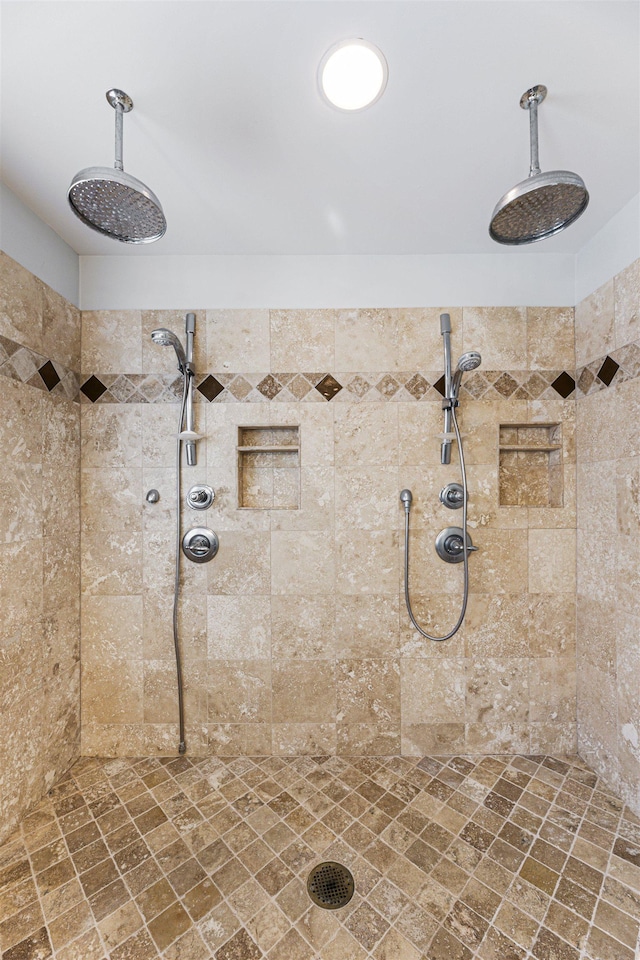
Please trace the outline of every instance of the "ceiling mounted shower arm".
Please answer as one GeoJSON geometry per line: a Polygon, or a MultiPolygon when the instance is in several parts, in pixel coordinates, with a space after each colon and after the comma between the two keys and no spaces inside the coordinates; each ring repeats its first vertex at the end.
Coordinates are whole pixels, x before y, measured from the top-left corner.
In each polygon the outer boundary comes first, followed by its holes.
{"type": "Polygon", "coordinates": [[[114,168],[123,172],[123,114],[130,112],[133,108],[133,102],[131,98],[121,90],[117,89],[112,89],[106,92],[106,98],[115,111],[115,157],[114,168]]]}
{"type": "Polygon", "coordinates": [[[547,93],[547,88],[543,85],[536,85],[524,93],[520,100],[520,104],[521,108],[529,111],[530,117],[530,167],[529,178],[541,173],[539,158],[538,117],[538,106],[545,100],[547,93]]]}

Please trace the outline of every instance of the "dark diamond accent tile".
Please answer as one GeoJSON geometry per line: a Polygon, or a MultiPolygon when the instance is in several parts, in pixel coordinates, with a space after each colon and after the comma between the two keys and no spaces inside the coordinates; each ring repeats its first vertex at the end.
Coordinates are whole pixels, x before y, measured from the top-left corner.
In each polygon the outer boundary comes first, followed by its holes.
{"type": "Polygon", "coordinates": [[[210,375],[209,375],[197,386],[197,390],[210,402],[214,400],[224,389],[224,387],[217,379],[210,375]]]}
{"type": "Polygon", "coordinates": [[[551,384],[552,388],[564,399],[568,398],[575,389],[575,380],[564,370],[551,384]]]}
{"type": "Polygon", "coordinates": [[[445,394],[445,379],[444,374],[433,384],[434,387],[444,398],[445,394]]]}
{"type": "Polygon", "coordinates": [[[50,391],[60,382],[60,378],[52,362],[49,360],[39,369],[39,373],[46,387],[50,391]]]}
{"type": "Polygon", "coordinates": [[[108,388],[93,374],[80,388],[81,392],[93,403],[94,403],[101,398],[108,388]]]}
{"type": "Polygon", "coordinates": [[[610,385],[615,375],[619,368],[619,364],[609,356],[607,356],[601,366],[597,374],[598,379],[608,386],[610,385]]]}
{"type": "Polygon", "coordinates": [[[316,385],[316,388],[327,401],[330,401],[342,388],[342,386],[332,375],[328,374],[316,385]]]}
{"type": "Polygon", "coordinates": [[[266,377],[257,384],[257,390],[268,399],[271,400],[282,390],[282,386],[270,373],[266,377]]]}

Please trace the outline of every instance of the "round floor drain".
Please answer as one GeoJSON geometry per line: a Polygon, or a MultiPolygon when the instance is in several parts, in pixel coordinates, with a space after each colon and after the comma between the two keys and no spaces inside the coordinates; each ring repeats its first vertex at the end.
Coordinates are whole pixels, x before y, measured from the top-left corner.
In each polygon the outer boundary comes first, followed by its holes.
{"type": "Polygon", "coordinates": [[[317,905],[326,909],[336,909],[346,905],[352,898],[355,888],[352,874],[344,865],[331,861],[320,863],[313,869],[308,877],[307,888],[311,900],[317,905]]]}

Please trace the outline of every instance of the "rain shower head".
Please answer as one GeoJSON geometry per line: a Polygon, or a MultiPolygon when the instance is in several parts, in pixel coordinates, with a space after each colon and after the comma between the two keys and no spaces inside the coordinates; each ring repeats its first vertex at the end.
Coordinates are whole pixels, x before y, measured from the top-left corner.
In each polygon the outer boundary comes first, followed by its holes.
{"type": "Polygon", "coordinates": [[[155,344],[163,346],[173,346],[177,356],[180,371],[184,374],[187,367],[187,358],[183,347],[177,335],[170,330],[163,328],[159,328],[151,332],[151,339],[155,344]]]}
{"type": "Polygon", "coordinates": [[[491,238],[497,242],[509,245],[521,245],[545,239],[563,230],[578,219],[588,205],[589,195],[583,180],[575,173],[561,170],[541,173],[538,155],[538,105],[544,101],[548,90],[544,85],[538,85],[524,92],[519,105],[530,113],[530,140],[531,160],[529,177],[507,192],[497,204],[492,215],[489,231],[491,238]]]}
{"type": "Polygon", "coordinates": [[[145,184],[123,171],[122,156],[123,128],[123,114],[133,110],[133,102],[127,94],[117,89],[111,89],[105,96],[116,112],[115,155],[115,167],[91,167],[83,169],[73,179],[67,193],[69,203],[76,216],[88,227],[108,237],[127,243],[149,243],[160,239],[166,231],[166,220],[159,200],[145,184]]]}

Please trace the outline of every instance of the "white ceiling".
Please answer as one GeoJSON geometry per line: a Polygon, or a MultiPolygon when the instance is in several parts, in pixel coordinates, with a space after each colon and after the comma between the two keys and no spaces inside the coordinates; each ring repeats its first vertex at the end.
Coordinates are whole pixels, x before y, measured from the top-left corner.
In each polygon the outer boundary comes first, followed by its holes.
{"type": "Polygon", "coordinates": [[[518,107],[520,95],[531,85],[544,82],[550,92],[540,111],[540,154],[542,169],[571,169],[585,178],[592,200],[583,218],[563,234],[525,250],[574,253],[640,190],[639,3],[613,0],[508,0],[499,3],[482,0],[264,0],[255,3],[242,0],[71,0],[3,0],[2,13],[2,180],[79,254],[408,254],[505,252],[487,237],[488,220],[499,197],[529,173],[528,115],[518,107]],[[130,93],[136,107],[124,120],[124,167],[159,195],[169,224],[166,236],[156,244],[132,248],[101,237],[80,224],[67,207],[66,190],[73,175],[84,166],[113,164],[114,115],[103,94],[114,85],[130,93]],[[354,114],[339,113],[319,98],[316,79],[317,63],[331,44],[356,35],[379,45],[389,63],[389,83],[383,98],[370,109],[354,114]]]}

